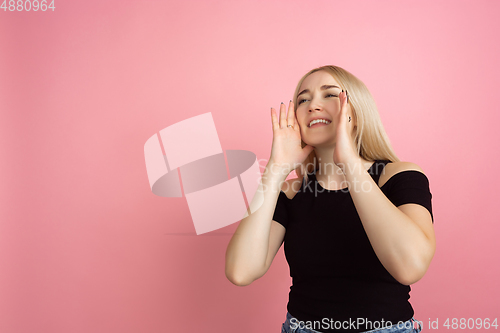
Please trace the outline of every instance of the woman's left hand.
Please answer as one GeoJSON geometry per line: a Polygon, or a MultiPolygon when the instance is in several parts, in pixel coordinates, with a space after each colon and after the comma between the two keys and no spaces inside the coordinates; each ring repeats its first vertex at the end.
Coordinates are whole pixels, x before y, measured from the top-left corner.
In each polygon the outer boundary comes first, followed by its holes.
{"type": "Polygon", "coordinates": [[[346,168],[350,165],[353,165],[360,161],[356,146],[351,134],[354,127],[354,123],[349,104],[348,104],[346,91],[342,91],[339,95],[340,104],[341,108],[339,113],[339,117],[337,120],[336,141],[333,159],[335,164],[343,170],[345,175],[346,168]],[[351,121],[349,123],[349,117],[351,117],[351,121]]]}

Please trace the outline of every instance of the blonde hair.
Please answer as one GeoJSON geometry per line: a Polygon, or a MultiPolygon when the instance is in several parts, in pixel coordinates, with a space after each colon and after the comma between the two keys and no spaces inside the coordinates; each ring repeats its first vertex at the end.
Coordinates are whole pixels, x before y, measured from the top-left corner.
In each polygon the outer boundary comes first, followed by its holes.
{"type": "MultiPolygon", "coordinates": [[[[324,71],[329,73],[339,84],[341,89],[349,91],[349,103],[355,120],[357,125],[354,130],[355,134],[355,142],[357,149],[358,155],[362,158],[369,161],[382,160],[389,160],[392,162],[400,161],[391,147],[390,141],[384,129],[374,100],[368,89],[362,81],[352,74],[340,67],[328,65],[313,69],[303,76],[298,83],[294,95],[294,110],[296,113],[297,105],[297,97],[300,88],[305,78],[318,71],[324,71]]],[[[304,177],[307,183],[307,174],[318,170],[319,165],[316,162],[317,158],[314,149],[301,165],[296,169],[296,173],[300,176],[304,177]]],[[[302,148],[308,145],[301,140],[301,144],[302,148]]]]}

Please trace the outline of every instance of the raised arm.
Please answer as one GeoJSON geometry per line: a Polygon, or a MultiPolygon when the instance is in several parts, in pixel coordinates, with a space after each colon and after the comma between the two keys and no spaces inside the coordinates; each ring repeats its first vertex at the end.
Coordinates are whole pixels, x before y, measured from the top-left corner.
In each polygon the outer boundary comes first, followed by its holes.
{"type": "MultiPolygon", "coordinates": [[[[374,250],[381,263],[394,278],[404,285],[413,284],[423,277],[428,268],[435,253],[436,243],[433,225],[429,211],[421,205],[413,204],[407,204],[397,207],[387,198],[369,174],[359,166],[355,167],[350,166],[346,171],[346,175],[350,188],[351,195],[367,235],[374,250]]],[[[410,170],[423,171],[415,164],[406,162],[388,163],[389,172],[388,178],[399,172],[410,170]]]]}
{"type": "Polygon", "coordinates": [[[260,187],[252,201],[251,207],[263,202],[258,210],[242,220],[230,241],[226,250],[225,273],[227,278],[235,285],[244,286],[251,283],[265,274],[282,242],[285,228],[277,223],[272,224],[272,219],[281,187],[289,173],[302,163],[313,149],[311,146],[301,147],[300,129],[296,121],[292,100],[290,103],[287,117],[286,110],[282,102],[280,109],[279,119],[271,107],[271,115],[273,126],[273,140],[270,160],[263,174],[260,187]]]}
{"type": "MultiPolygon", "coordinates": [[[[348,120],[348,107],[347,93],[343,91],[339,96],[342,108],[338,119],[336,143],[334,154],[334,162],[342,169],[348,184],[350,193],[358,214],[374,251],[381,263],[392,276],[401,284],[410,285],[421,279],[427,270],[434,255],[436,246],[434,231],[430,212],[420,205],[410,203],[396,207],[386,196],[365,169],[352,139],[353,123],[348,120]]],[[[399,162],[387,164],[386,169],[392,169],[388,178],[399,172],[407,170],[415,170],[423,173],[421,169],[413,163],[399,162]]]]}
{"type": "Polygon", "coordinates": [[[271,235],[272,219],[281,187],[285,177],[271,174],[271,172],[265,172],[262,178],[260,188],[254,197],[250,206],[252,206],[256,203],[263,202],[261,207],[255,212],[242,220],[227,246],[225,273],[228,279],[234,284],[240,286],[248,285],[265,274],[269,267],[275,254],[270,259],[268,253],[270,246],[270,237],[280,244],[274,244],[273,249],[278,245],[278,249],[282,242],[284,234],[284,229],[281,225],[282,230],[281,237],[275,237],[279,235],[271,235]]]}

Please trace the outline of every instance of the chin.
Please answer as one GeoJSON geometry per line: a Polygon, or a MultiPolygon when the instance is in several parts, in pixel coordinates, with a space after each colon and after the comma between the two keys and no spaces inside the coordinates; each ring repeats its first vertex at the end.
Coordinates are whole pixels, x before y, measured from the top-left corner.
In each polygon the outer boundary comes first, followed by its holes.
{"type": "Polygon", "coordinates": [[[319,143],[315,143],[309,144],[312,146],[316,148],[331,148],[335,146],[335,144],[324,142],[317,142],[319,143]]]}
{"type": "Polygon", "coordinates": [[[315,147],[330,147],[335,145],[335,143],[332,139],[328,140],[329,139],[322,140],[318,140],[302,139],[302,141],[308,145],[315,147]]]}

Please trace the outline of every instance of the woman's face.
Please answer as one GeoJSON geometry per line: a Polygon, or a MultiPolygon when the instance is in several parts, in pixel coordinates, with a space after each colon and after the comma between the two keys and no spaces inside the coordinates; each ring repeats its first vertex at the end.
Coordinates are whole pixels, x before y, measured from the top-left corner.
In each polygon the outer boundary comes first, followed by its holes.
{"type": "Polygon", "coordinates": [[[315,147],[322,146],[327,146],[335,144],[335,137],[338,118],[340,110],[340,100],[338,97],[342,90],[337,82],[328,72],[322,71],[318,71],[305,78],[300,88],[296,103],[297,107],[296,112],[296,116],[300,127],[302,140],[306,143],[315,147]],[[310,126],[311,121],[317,118],[327,120],[326,125],[324,122],[314,123],[310,126]]]}

